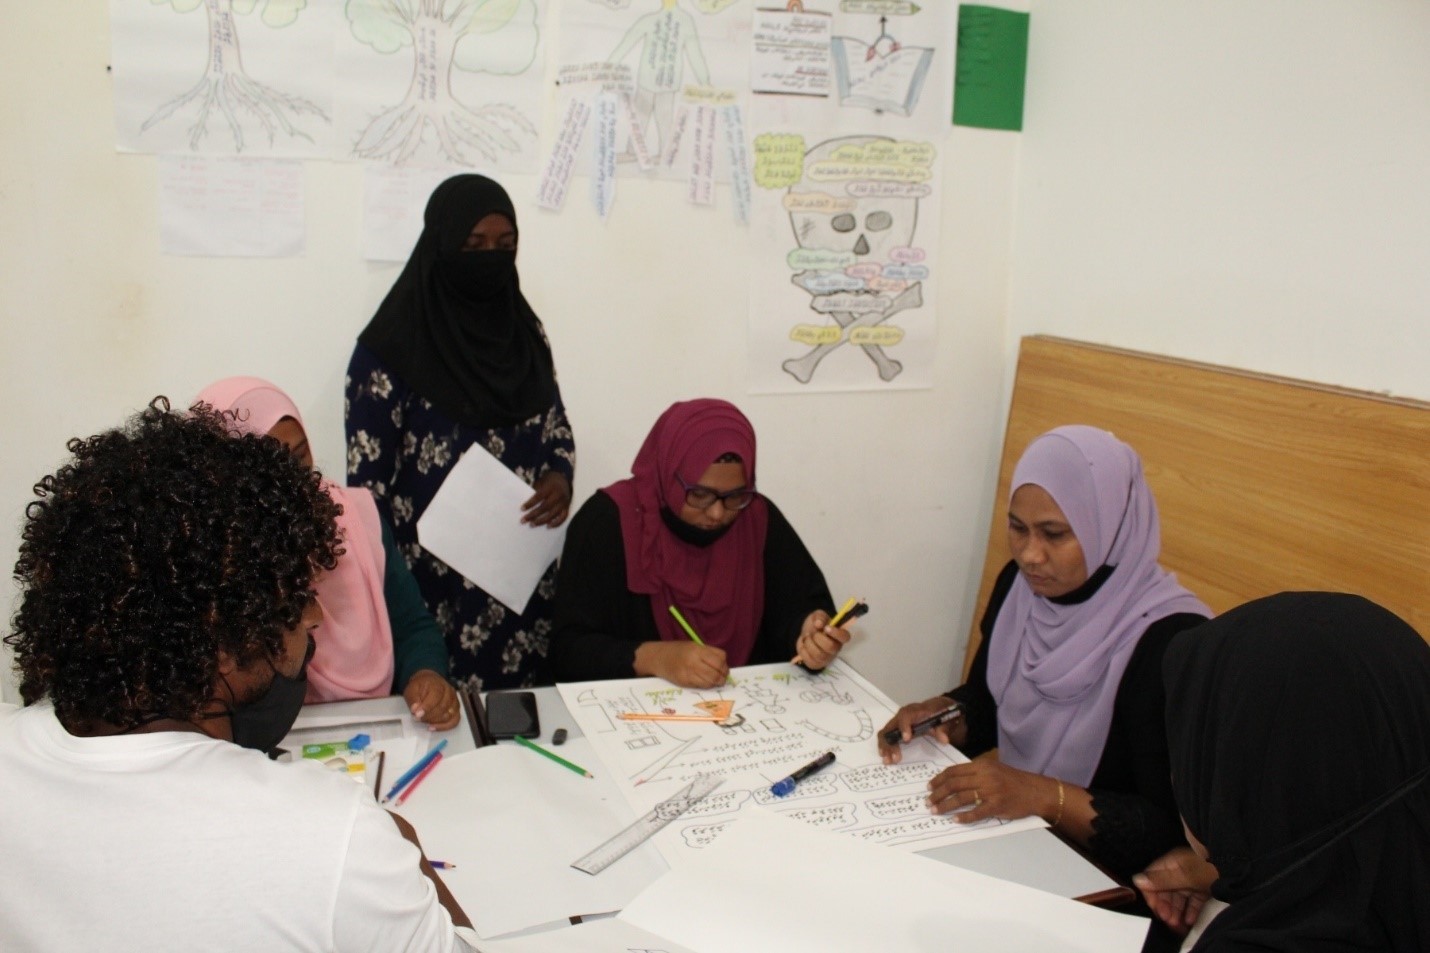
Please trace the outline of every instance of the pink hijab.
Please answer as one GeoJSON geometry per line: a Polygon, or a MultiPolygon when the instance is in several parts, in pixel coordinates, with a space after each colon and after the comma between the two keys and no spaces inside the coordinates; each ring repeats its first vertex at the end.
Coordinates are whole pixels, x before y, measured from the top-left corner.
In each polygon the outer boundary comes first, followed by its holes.
{"type": "Polygon", "coordinates": [[[1009,494],[1030,483],[1045,489],[1064,513],[1083,551],[1089,577],[1105,564],[1116,568],[1091,597],[1078,604],[1058,604],[1033,593],[1020,572],[995,621],[989,648],[987,680],[998,707],[999,759],[1013,767],[1087,786],[1096,770],[1109,732],[1116,695],[1133,651],[1150,623],[1180,612],[1212,616],[1211,610],[1159,565],[1160,531],[1156,506],[1135,450],[1106,431],[1081,425],[1059,427],[1033,440],[1015,467],[1009,494]]]}
{"type": "Polygon", "coordinates": [[[674,604],[707,644],[725,649],[730,665],[744,665],[750,657],[763,614],[764,575],[763,556],[768,520],[767,502],[759,496],[739,514],[724,535],[708,546],[697,546],[677,538],[664,523],[660,512],[663,507],[678,515],[684,504],[685,491],[680,480],[693,485],[722,454],[737,453],[743,462],[748,488],[756,488],[755,433],[747,418],[730,403],[710,398],[675,403],[659,417],[634,460],[631,477],[603,489],[618,505],[624,545],[628,588],[633,592],[650,595],[655,624],[664,641],[680,641],[689,639],[668,612],[674,604]]]}
{"type": "MultiPolygon", "coordinates": [[[[377,508],[369,491],[324,481],[325,490],[342,507],[337,522],[346,548],[335,569],[320,576],[314,588],[325,617],[315,633],[316,651],[308,667],[307,702],[386,696],[391,693],[394,674],[393,640],[384,595],[385,557],[377,508]]],[[[269,382],[253,377],[230,377],[205,388],[194,400],[218,409],[238,412],[234,427],[241,433],[266,434],[286,416],[303,425],[299,410],[286,394],[269,382]]]]}

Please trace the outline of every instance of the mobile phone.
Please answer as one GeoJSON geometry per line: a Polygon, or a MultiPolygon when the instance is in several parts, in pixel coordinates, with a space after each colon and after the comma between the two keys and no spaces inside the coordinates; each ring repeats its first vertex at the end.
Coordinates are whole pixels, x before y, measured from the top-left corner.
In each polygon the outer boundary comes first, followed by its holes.
{"type": "Polygon", "coordinates": [[[518,736],[529,738],[535,738],[541,735],[535,693],[528,691],[503,691],[488,693],[486,700],[489,730],[494,739],[511,739],[518,736]]]}

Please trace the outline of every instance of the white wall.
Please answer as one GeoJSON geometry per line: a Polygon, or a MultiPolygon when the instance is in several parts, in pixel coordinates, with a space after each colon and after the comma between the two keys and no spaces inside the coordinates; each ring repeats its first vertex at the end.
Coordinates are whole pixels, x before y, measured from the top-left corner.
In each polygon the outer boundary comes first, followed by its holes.
{"type": "MultiPolygon", "coordinates": [[[[523,287],[548,325],[579,442],[578,498],[623,474],[650,421],[671,399],[706,394],[737,399],[758,425],[763,488],[781,503],[823,565],[838,596],[859,591],[874,602],[853,661],[895,697],[921,697],[947,686],[960,658],[984,542],[1011,367],[1020,335],[1044,332],[1429,399],[1430,186],[1423,175],[1430,144],[1430,3],[1393,0],[1033,0],[1027,123],[1022,136],[956,129],[945,150],[936,388],[888,395],[744,396],[744,238],[725,212],[688,210],[673,185],[622,182],[613,221],[603,227],[580,201],[558,217],[532,208],[533,180],[506,176],[523,218],[523,287]]],[[[340,461],[340,385],[349,345],[396,272],[359,260],[360,176],[353,167],[315,163],[307,167],[309,247],[305,259],[262,261],[172,259],[158,255],[153,159],[113,153],[105,2],[74,3],[62,33],[42,4],[10,0],[0,47],[0,390],[8,408],[0,473],[0,564],[13,565],[18,523],[30,483],[62,460],[64,439],[106,427],[159,391],[184,398],[216,376],[252,372],[284,382],[308,413],[321,465],[340,461]]]]}
{"type": "Polygon", "coordinates": [[[1026,333],[1043,332],[1417,398],[1430,398],[1430,53],[1430,5],[1420,0],[1035,0],[1033,12],[1026,126],[1020,158],[1008,346],[1026,333]]]}
{"type": "MultiPolygon", "coordinates": [[[[706,395],[732,398],[750,414],[760,435],[760,484],[785,510],[825,569],[837,598],[863,593],[874,607],[850,656],[869,677],[898,697],[922,697],[952,685],[972,607],[1001,429],[997,404],[1005,367],[1003,335],[1016,135],[955,130],[944,151],[945,188],[939,268],[937,387],[886,395],[745,396],[746,237],[731,219],[723,192],[715,211],[688,208],[679,184],[621,181],[610,224],[601,225],[577,188],[560,216],[534,209],[534,177],[502,176],[519,206],[522,286],[550,332],[578,444],[577,498],[624,475],[651,421],[671,400],[706,395]]],[[[69,3],[63,31],[45,4],[10,1],[0,42],[0,247],[0,397],[8,405],[0,479],[0,565],[13,566],[21,515],[33,481],[63,461],[65,439],[111,426],[159,392],[183,401],[216,377],[249,372],[281,382],[304,409],[320,466],[336,473],[341,463],[341,382],[351,344],[396,274],[397,266],[369,266],[360,258],[361,175],[355,166],[314,162],[307,165],[307,253],[298,260],[179,259],[158,254],[155,160],[114,153],[106,2],[69,3]]]]}

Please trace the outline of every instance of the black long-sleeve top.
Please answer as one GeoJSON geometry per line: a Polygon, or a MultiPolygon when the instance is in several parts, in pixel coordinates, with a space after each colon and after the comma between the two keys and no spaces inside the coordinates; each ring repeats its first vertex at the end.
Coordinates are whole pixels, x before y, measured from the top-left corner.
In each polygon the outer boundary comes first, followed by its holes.
{"type": "MultiPolygon", "coordinates": [[[[1096,770],[1088,786],[1095,814],[1089,850],[1093,857],[1119,877],[1127,878],[1172,848],[1185,843],[1172,789],[1165,723],[1166,695],[1162,675],[1162,657],[1172,636],[1207,620],[1201,615],[1180,612],[1150,623],[1132,654],[1116,694],[1108,738],[1096,770]]],[[[971,758],[997,746],[997,707],[987,683],[987,657],[995,621],[1017,575],[1017,565],[1010,561],[997,578],[979,626],[983,638],[964,684],[946,694],[963,704],[968,733],[963,751],[971,758]]],[[[1076,591],[1052,601],[1074,603],[1088,599],[1111,573],[1102,569],[1076,591]]]]}
{"type": "MultiPolygon", "coordinates": [[[[632,593],[627,586],[626,560],[618,507],[604,492],[597,492],[581,507],[569,524],[557,579],[550,661],[557,682],[633,677],[635,651],[642,642],[660,640],[649,595],[632,593]]],[[[833,613],[833,601],[823,574],[791,526],[774,504],[766,500],[769,515],[764,554],[764,610],[748,665],[791,660],[804,619],[817,608],[833,613]]]]}

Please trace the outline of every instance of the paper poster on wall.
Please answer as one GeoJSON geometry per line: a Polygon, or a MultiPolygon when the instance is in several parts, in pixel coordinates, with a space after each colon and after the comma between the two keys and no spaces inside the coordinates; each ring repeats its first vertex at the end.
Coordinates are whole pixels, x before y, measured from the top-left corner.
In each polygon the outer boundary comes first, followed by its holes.
{"type": "Polygon", "coordinates": [[[227,257],[291,257],[303,254],[305,243],[303,164],[297,160],[230,159],[195,156],[160,156],[158,164],[159,188],[158,208],[161,252],[168,255],[227,257]]]}
{"type": "MultiPolygon", "coordinates": [[[[688,199],[694,204],[715,204],[716,187],[743,174],[729,163],[740,160],[744,150],[730,148],[730,131],[737,123],[743,139],[745,103],[749,86],[749,41],[752,4],[747,0],[564,0],[561,6],[560,75],[557,108],[561,115],[557,140],[548,153],[540,193],[542,207],[559,209],[565,201],[571,175],[593,176],[592,199],[598,209],[608,213],[616,192],[615,178],[636,175],[684,181],[688,199]]],[[[739,219],[744,208],[736,201],[733,211],[739,219]]]]}
{"type": "Polygon", "coordinates": [[[402,4],[381,0],[345,0],[335,36],[337,77],[335,157],[394,164],[442,164],[500,170],[533,171],[539,163],[538,136],[543,99],[545,0],[427,0],[402,4]]]}
{"type": "Polygon", "coordinates": [[[937,139],[949,130],[956,48],[955,3],[912,3],[894,0],[810,0],[799,13],[756,9],[751,82],[758,93],[752,107],[758,126],[796,126],[802,129],[937,139]],[[784,77],[789,87],[782,89],[766,73],[784,77]],[[788,57],[782,74],[776,71],[781,51],[788,57]],[[803,95],[821,88],[820,95],[803,95]]]}
{"type": "Polygon", "coordinates": [[[425,209],[432,192],[443,180],[463,170],[369,164],[364,167],[363,251],[366,260],[401,262],[407,261],[423,229],[425,209]]]}
{"type": "Polygon", "coordinates": [[[929,141],[870,135],[819,137],[789,132],[763,132],[755,136],[750,328],[750,389],[758,394],[931,387],[936,326],[929,250],[938,248],[937,150],[929,141]]]}
{"type": "Polygon", "coordinates": [[[339,17],[338,3],[238,3],[226,0],[110,0],[111,57],[118,150],[127,152],[306,157],[325,156],[331,148],[334,74],[332,68],[333,31],[339,17]]]}

